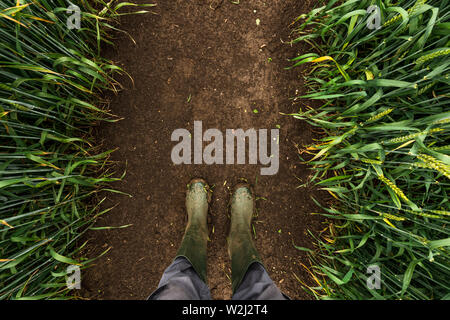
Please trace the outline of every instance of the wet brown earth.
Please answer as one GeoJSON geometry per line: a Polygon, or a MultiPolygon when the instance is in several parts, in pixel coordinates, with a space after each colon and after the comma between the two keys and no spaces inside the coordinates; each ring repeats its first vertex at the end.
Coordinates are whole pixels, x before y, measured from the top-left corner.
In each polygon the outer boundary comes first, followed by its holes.
{"type": "Polygon", "coordinates": [[[82,297],[94,299],[145,299],[155,289],[164,270],[171,262],[181,241],[185,227],[186,215],[184,207],[186,184],[194,177],[203,177],[214,189],[210,209],[210,241],[208,245],[208,283],[213,299],[231,299],[231,273],[226,240],[229,225],[228,204],[231,187],[243,178],[252,184],[257,196],[257,217],[254,222],[255,242],[270,275],[283,292],[295,300],[311,298],[302,290],[299,280],[312,283],[301,263],[308,264],[306,254],[293,246],[311,247],[312,241],[306,230],[318,231],[321,227],[319,219],[310,213],[319,211],[310,198],[319,194],[310,187],[298,187],[306,182],[311,172],[298,158],[298,150],[312,141],[314,134],[306,123],[283,114],[292,113],[309,103],[291,98],[304,93],[302,69],[284,70],[290,64],[288,59],[308,51],[300,44],[289,45],[292,20],[313,8],[315,1],[275,0],[269,1],[244,0],[237,4],[227,1],[195,0],[157,0],[151,14],[122,16],[120,28],[134,37],[135,45],[125,33],[117,34],[116,49],[108,51],[108,56],[132,76],[134,84],[126,77],[121,78],[124,88],[119,94],[110,98],[110,111],[124,119],[114,123],[102,124],[97,130],[98,141],[105,150],[119,148],[111,156],[117,176],[126,168],[126,174],[122,181],[112,184],[113,188],[132,195],[110,194],[103,207],[116,206],[96,222],[96,227],[132,225],[126,228],[88,232],[84,240],[90,240],[86,252],[91,257],[111,247],[109,252],[97,260],[94,267],[84,271],[82,297]],[[225,134],[226,129],[279,129],[279,169],[276,175],[261,175],[261,165],[243,164],[187,164],[175,165],[171,159],[172,148],[178,143],[171,141],[172,131],[183,127],[193,134],[194,121],[202,121],[203,131],[214,127],[225,134]]]}

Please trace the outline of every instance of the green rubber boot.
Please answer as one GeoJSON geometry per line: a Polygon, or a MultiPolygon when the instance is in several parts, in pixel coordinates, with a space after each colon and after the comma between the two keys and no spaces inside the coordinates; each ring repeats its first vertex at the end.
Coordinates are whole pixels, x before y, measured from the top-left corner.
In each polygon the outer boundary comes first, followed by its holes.
{"type": "Polygon", "coordinates": [[[206,255],[208,235],[207,219],[208,203],[210,199],[209,188],[206,182],[201,179],[193,179],[188,185],[186,197],[186,208],[188,216],[188,221],[184,236],[176,257],[185,257],[192,265],[194,269],[203,281],[206,282],[206,255]]]}
{"type": "Polygon", "coordinates": [[[254,208],[254,198],[252,192],[247,184],[239,184],[235,189],[231,199],[231,226],[228,241],[228,250],[231,258],[232,272],[232,291],[234,293],[242,281],[248,269],[252,263],[257,262],[262,263],[256,248],[252,240],[251,224],[254,208]]]}

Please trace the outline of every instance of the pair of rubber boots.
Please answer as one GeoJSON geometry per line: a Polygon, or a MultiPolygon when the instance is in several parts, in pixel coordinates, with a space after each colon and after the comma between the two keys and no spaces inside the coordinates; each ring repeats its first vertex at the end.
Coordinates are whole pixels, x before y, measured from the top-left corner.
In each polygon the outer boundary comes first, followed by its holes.
{"type": "MultiPolygon", "coordinates": [[[[248,184],[240,184],[236,186],[231,199],[231,222],[230,231],[228,239],[228,251],[231,257],[232,273],[232,288],[233,294],[242,281],[248,269],[253,262],[262,262],[252,240],[251,228],[254,206],[254,196],[248,184]]],[[[194,179],[188,185],[186,197],[186,208],[188,216],[188,221],[185,233],[180,247],[177,253],[177,257],[185,257],[192,265],[194,269],[202,280],[206,282],[206,265],[208,232],[207,221],[208,205],[210,198],[210,191],[206,182],[201,179],[194,179]]]]}

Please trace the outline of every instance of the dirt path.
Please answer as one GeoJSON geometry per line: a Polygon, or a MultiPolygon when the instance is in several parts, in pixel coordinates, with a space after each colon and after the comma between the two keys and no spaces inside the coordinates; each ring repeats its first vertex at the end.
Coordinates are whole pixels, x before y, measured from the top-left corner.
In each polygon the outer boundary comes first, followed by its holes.
{"type": "Polygon", "coordinates": [[[132,198],[121,195],[109,196],[108,205],[119,204],[99,221],[97,226],[116,226],[132,224],[130,228],[88,233],[92,255],[111,246],[112,251],[97,261],[97,266],[86,271],[83,278],[83,296],[107,299],[144,299],[155,289],[164,270],[171,262],[181,241],[186,222],[184,206],[186,184],[194,177],[202,177],[215,186],[211,208],[211,225],[214,229],[208,248],[208,282],[214,299],[229,299],[231,295],[230,263],[226,248],[226,238],[229,222],[227,206],[230,187],[242,177],[254,185],[257,195],[266,199],[257,201],[256,245],[272,278],[286,294],[295,299],[307,298],[295,276],[309,283],[309,278],[299,263],[305,262],[305,255],[294,248],[293,244],[310,247],[310,241],[306,234],[307,229],[319,230],[320,224],[309,213],[317,210],[310,200],[311,190],[296,187],[305,181],[309,172],[298,160],[295,145],[301,146],[311,141],[312,135],[305,123],[279,114],[297,111],[299,106],[288,99],[298,91],[303,92],[299,69],[292,71],[282,70],[289,64],[286,60],[300,53],[298,44],[294,49],[279,40],[289,40],[289,25],[296,16],[310,9],[314,1],[278,0],[267,1],[243,0],[237,5],[228,1],[197,0],[193,1],[178,0],[166,1],[158,0],[153,14],[124,17],[121,28],[130,33],[136,41],[136,46],[124,34],[117,42],[117,50],[109,54],[113,60],[124,67],[134,78],[134,86],[124,78],[126,89],[111,101],[111,111],[125,119],[120,122],[101,126],[98,134],[106,149],[119,148],[111,158],[119,163],[118,172],[127,162],[127,173],[123,181],[114,185],[116,189],[132,194],[132,198]],[[194,119],[203,121],[203,129],[216,128],[223,132],[227,129],[270,128],[280,127],[280,166],[278,174],[273,176],[260,176],[260,165],[174,165],[171,160],[171,150],[176,143],[171,141],[171,133],[178,128],[186,128],[192,132],[194,119]]]}

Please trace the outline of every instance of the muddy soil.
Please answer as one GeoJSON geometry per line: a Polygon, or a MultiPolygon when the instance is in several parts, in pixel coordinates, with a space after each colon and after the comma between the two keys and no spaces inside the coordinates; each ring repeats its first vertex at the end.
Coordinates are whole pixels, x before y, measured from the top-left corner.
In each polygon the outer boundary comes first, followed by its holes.
{"type": "Polygon", "coordinates": [[[203,177],[214,189],[210,210],[210,241],[208,245],[208,283],[213,299],[231,299],[231,273],[226,238],[229,226],[228,203],[232,186],[243,178],[252,184],[257,195],[257,217],[254,223],[256,245],[270,275],[283,292],[294,299],[311,299],[302,289],[299,280],[311,284],[311,279],[301,264],[309,265],[305,254],[293,246],[312,247],[307,230],[318,231],[322,222],[310,213],[319,211],[310,198],[321,194],[309,187],[297,187],[306,182],[311,172],[298,158],[298,151],[316,136],[305,122],[283,115],[295,112],[306,105],[311,105],[309,101],[292,101],[292,97],[305,93],[302,69],[286,70],[288,59],[307,52],[308,48],[298,44],[288,45],[293,19],[313,7],[316,1],[276,0],[266,1],[242,0],[237,5],[230,1],[204,0],[155,0],[157,7],[151,8],[152,14],[123,16],[120,27],[135,39],[135,45],[125,33],[117,34],[116,48],[107,52],[108,56],[132,76],[134,84],[125,76],[120,79],[125,89],[110,98],[110,111],[124,119],[115,123],[102,124],[95,133],[104,150],[119,148],[111,156],[117,176],[126,169],[124,180],[111,185],[116,189],[131,195],[109,194],[103,207],[116,206],[97,221],[96,226],[119,226],[131,224],[128,228],[87,232],[85,239],[90,241],[86,251],[91,257],[111,247],[108,253],[96,261],[96,266],[84,271],[82,296],[94,299],[145,299],[155,289],[164,270],[171,262],[181,241],[185,227],[186,215],[184,207],[186,184],[194,177],[203,177]],[[204,164],[174,165],[171,159],[171,152],[176,143],[170,140],[174,129],[185,128],[192,133],[194,121],[202,121],[203,129],[216,128],[225,133],[226,129],[279,129],[280,164],[277,175],[260,175],[261,165],[208,165],[204,164]]]}

